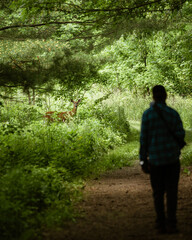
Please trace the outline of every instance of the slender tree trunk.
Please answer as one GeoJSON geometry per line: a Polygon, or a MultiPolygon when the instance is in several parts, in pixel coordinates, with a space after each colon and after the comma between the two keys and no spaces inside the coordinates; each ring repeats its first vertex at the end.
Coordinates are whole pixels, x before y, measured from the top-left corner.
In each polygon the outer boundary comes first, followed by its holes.
{"type": "Polygon", "coordinates": [[[36,96],[35,93],[35,89],[34,88],[32,89],[33,93],[33,105],[35,105],[36,96]]]}
{"type": "Polygon", "coordinates": [[[30,106],[31,104],[31,96],[29,88],[28,90],[27,88],[26,92],[28,96],[28,102],[30,106]]]}

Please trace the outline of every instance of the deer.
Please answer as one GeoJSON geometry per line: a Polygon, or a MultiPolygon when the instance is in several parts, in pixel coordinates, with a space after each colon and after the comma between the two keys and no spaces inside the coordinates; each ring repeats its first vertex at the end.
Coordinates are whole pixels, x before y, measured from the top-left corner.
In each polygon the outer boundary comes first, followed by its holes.
{"type": "Polygon", "coordinates": [[[71,111],[59,112],[53,111],[45,112],[47,113],[43,116],[46,118],[50,121],[53,122],[57,117],[57,120],[64,122],[68,119],[70,119],[70,118],[75,116],[77,111],[77,108],[81,99],[80,99],[77,101],[73,101],[73,99],[71,99],[71,102],[73,102],[73,109],[71,111]]]}

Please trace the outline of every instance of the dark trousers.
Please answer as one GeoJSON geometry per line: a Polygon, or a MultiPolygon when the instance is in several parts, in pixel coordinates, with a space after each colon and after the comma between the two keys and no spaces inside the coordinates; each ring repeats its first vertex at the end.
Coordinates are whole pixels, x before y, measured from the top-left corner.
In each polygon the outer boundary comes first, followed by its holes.
{"type": "Polygon", "coordinates": [[[178,192],[178,186],[180,171],[180,163],[179,161],[173,164],[162,166],[151,166],[150,169],[150,173],[151,185],[153,190],[153,194],[155,209],[157,217],[157,223],[161,224],[165,224],[165,215],[164,196],[166,192],[167,217],[167,223],[173,226],[176,226],[177,221],[176,216],[178,192]]]}

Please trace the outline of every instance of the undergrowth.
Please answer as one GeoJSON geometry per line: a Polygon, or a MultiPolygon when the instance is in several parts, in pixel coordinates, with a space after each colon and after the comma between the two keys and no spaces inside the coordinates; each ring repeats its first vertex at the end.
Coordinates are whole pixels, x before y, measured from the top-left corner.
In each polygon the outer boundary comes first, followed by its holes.
{"type": "MultiPolygon", "coordinates": [[[[124,166],[131,166],[138,159],[139,143],[140,122],[143,111],[148,107],[151,101],[151,97],[144,98],[136,96],[128,92],[118,92],[110,94],[105,98],[99,99],[87,94],[79,107],[77,116],[70,121],[66,123],[56,121],[51,123],[46,122],[43,118],[43,109],[37,106],[30,106],[23,104],[7,105],[1,106],[0,123],[0,182],[1,186],[0,201],[0,225],[1,229],[0,236],[2,240],[23,239],[37,239],[41,237],[40,233],[42,229],[60,225],[67,220],[75,218],[74,205],[81,197],[81,190],[87,178],[92,177],[110,169],[120,168],[124,166]]],[[[191,114],[188,108],[192,105],[191,100],[178,97],[168,99],[168,105],[173,106],[181,115],[186,131],[186,141],[189,145],[182,150],[182,164],[186,166],[191,164],[192,154],[192,148],[191,144],[192,134],[191,130],[192,126],[191,114]]]]}

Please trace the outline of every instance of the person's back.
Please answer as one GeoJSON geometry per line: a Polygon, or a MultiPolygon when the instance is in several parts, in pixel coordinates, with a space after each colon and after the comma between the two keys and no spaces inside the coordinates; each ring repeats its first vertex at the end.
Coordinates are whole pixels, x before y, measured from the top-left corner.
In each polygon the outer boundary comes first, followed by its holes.
{"type": "MultiPolygon", "coordinates": [[[[155,109],[155,103],[150,105],[152,106],[144,112],[142,120],[141,139],[140,159],[146,158],[145,153],[146,155],[146,148],[147,148],[149,160],[151,164],[156,165],[163,165],[168,164],[174,162],[179,159],[180,151],[178,144],[168,130],[164,122],[159,116],[155,109]],[[146,132],[149,134],[142,134],[146,132]]],[[[184,138],[185,133],[183,130],[182,122],[178,113],[164,102],[160,101],[156,103],[168,125],[171,130],[180,138],[184,138]]]]}
{"type": "Polygon", "coordinates": [[[177,233],[177,228],[176,226],[177,222],[176,214],[177,204],[178,184],[180,172],[180,160],[179,162],[180,151],[179,140],[184,140],[185,132],[179,114],[173,109],[167,106],[165,102],[167,96],[164,86],[158,85],[153,88],[153,98],[155,102],[143,114],[142,119],[140,139],[140,162],[142,169],[145,173],[150,173],[150,177],[154,200],[155,209],[157,218],[156,219],[157,229],[161,232],[177,233]],[[167,217],[165,213],[164,198],[165,192],[167,199],[167,217]],[[148,168],[148,161],[150,166],[148,168]]]}

